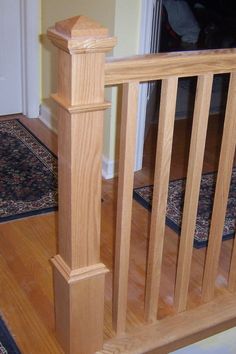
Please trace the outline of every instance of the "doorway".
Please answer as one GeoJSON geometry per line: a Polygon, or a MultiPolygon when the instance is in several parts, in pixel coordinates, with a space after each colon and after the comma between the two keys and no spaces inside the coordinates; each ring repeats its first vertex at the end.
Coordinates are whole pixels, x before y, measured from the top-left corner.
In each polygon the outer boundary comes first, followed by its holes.
{"type": "MultiPolygon", "coordinates": [[[[161,14],[162,0],[149,0],[151,1],[142,0],[142,15],[140,33],[140,47],[139,54],[144,54],[157,53],[159,49],[160,37],[161,14]]],[[[143,151],[145,136],[145,130],[147,133],[147,127],[150,123],[152,119],[152,113],[154,109],[153,103],[155,105],[152,92],[155,86],[151,83],[144,83],[140,85],[139,103],[138,114],[138,118],[136,144],[136,154],[135,171],[142,169],[143,151]],[[149,112],[148,119],[146,119],[147,114],[146,113],[149,104],[149,112]]]]}
{"type": "Polygon", "coordinates": [[[22,113],[22,81],[21,58],[21,31],[18,30],[21,28],[21,11],[20,0],[2,0],[1,4],[0,23],[0,34],[1,42],[0,63],[0,115],[5,115],[17,113],[22,113]]]}
{"type": "Polygon", "coordinates": [[[22,113],[30,118],[38,117],[39,113],[39,27],[40,0],[3,0],[1,12],[0,16],[2,16],[1,20],[0,31],[2,40],[2,44],[0,56],[0,89],[1,93],[0,102],[0,115],[4,115],[16,113],[22,113]]]}
{"type": "MultiPolygon", "coordinates": [[[[235,23],[236,9],[235,3],[230,1],[223,3],[221,1],[203,2],[196,0],[175,1],[169,0],[152,0],[148,2],[143,1],[141,32],[140,54],[148,54],[152,53],[195,50],[213,49],[232,48],[236,48],[236,27],[235,23]]],[[[141,85],[139,107],[137,140],[136,159],[136,171],[142,168],[143,149],[145,137],[149,127],[153,121],[157,121],[158,95],[160,92],[160,85],[153,83],[141,85]]],[[[196,87],[196,78],[186,78],[179,81],[176,109],[176,119],[183,119],[192,116],[194,107],[193,106],[196,87]]],[[[224,111],[226,103],[226,95],[228,83],[228,75],[223,74],[221,75],[215,75],[213,85],[210,112],[212,114],[217,114],[224,111]]]]}

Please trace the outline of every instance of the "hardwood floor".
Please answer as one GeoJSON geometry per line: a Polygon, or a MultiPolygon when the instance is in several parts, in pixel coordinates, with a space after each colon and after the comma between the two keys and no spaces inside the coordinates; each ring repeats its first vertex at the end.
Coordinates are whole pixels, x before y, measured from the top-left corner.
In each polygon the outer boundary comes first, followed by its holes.
{"type": "MultiPolygon", "coordinates": [[[[0,313],[14,337],[21,351],[25,354],[44,353],[52,354],[63,353],[55,338],[54,323],[53,298],[52,273],[50,259],[56,252],[56,241],[57,219],[56,213],[51,213],[46,215],[30,217],[15,221],[0,224],[0,313]]],[[[38,136],[52,151],[56,152],[57,148],[57,144],[56,137],[38,120],[31,120],[21,117],[20,120],[38,136]]],[[[20,115],[0,117],[3,119],[15,119],[20,115]]]]}
{"type": "MultiPolygon", "coordinates": [[[[57,218],[56,212],[45,215],[37,216],[1,224],[0,231],[0,312],[14,336],[17,343],[23,354],[53,354],[62,353],[60,347],[55,338],[54,325],[52,274],[50,259],[56,252],[57,218]]],[[[133,206],[133,221],[132,225],[130,265],[129,297],[127,321],[127,331],[143,322],[144,296],[144,283],[145,279],[148,236],[150,224],[150,213],[134,201],[133,206]]],[[[106,264],[111,271],[106,277],[105,320],[105,338],[112,337],[111,314],[113,253],[115,230],[116,191],[117,179],[103,181],[101,253],[102,262],[106,264]]],[[[161,284],[161,296],[158,314],[159,319],[174,313],[173,300],[178,245],[179,237],[167,227],[164,247],[163,272],[161,284]]],[[[190,138],[190,131],[191,125],[188,120],[176,121],[171,173],[171,179],[180,178],[186,175],[187,157],[186,153],[190,138]]],[[[219,146],[219,139],[222,129],[222,118],[215,117],[210,120],[204,164],[204,171],[209,172],[217,169],[219,146]]],[[[205,258],[206,248],[201,249],[194,249],[193,256],[191,280],[189,294],[188,308],[193,308],[201,303],[200,293],[203,267],[205,258]]],[[[152,183],[153,175],[156,130],[154,126],[150,131],[145,144],[144,161],[143,169],[135,174],[135,186],[139,186],[152,183]]],[[[20,120],[44,142],[53,152],[57,151],[57,137],[37,119],[31,121],[21,116],[20,120]]],[[[227,279],[229,264],[233,241],[223,241],[216,293],[218,295],[224,292],[227,279]]],[[[4,119],[10,117],[0,117],[4,119]]]]}

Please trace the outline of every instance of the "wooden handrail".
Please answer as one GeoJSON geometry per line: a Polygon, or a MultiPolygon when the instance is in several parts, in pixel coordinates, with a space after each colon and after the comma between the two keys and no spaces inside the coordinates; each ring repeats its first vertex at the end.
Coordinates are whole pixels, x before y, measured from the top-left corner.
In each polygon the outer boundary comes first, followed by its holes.
{"type": "Polygon", "coordinates": [[[162,79],[172,76],[186,77],[199,75],[209,73],[217,74],[230,72],[236,70],[236,49],[223,49],[219,50],[208,50],[202,51],[182,52],[166,53],[146,55],[142,55],[125,58],[116,59],[112,58],[107,58],[105,66],[105,85],[115,85],[134,81],[143,82],[162,79]]]}

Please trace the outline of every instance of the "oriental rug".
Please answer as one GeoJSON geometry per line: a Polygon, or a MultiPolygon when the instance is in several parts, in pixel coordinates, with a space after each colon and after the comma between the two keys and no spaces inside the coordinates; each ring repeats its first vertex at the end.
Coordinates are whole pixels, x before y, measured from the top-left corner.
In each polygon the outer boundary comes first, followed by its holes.
{"type": "Polygon", "coordinates": [[[6,326],[0,316],[0,354],[20,354],[20,352],[15,342],[6,326]]]}
{"type": "Polygon", "coordinates": [[[0,222],[4,222],[25,217],[49,212],[57,209],[57,158],[49,151],[45,145],[41,142],[18,120],[0,121],[0,222]]]}
{"type": "MultiPolygon", "coordinates": [[[[209,173],[207,174],[203,174],[201,182],[200,192],[197,216],[196,226],[194,240],[194,247],[198,249],[207,245],[209,233],[213,203],[216,180],[216,173],[209,173]]],[[[178,180],[170,181],[169,185],[166,218],[166,224],[179,235],[181,231],[181,227],[184,199],[186,179],[180,179],[178,180]]],[[[225,240],[234,237],[235,231],[236,207],[236,168],[234,168],[232,174],[231,184],[226,215],[222,239],[225,240]]],[[[153,185],[149,185],[138,188],[134,188],[133,198],[150,211],[152,204],[153,185]]]]}

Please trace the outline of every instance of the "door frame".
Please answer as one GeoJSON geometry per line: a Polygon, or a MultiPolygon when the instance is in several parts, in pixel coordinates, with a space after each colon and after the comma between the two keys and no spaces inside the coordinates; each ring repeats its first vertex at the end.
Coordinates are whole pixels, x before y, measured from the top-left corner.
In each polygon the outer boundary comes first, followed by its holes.
{"type": "Polygon", "coordinates": [[[40,44],[39,40],[40,20],[40,0],[20,0],[20,17],[21,27],[20,31],[21,35],[21,50],[22,84],[22,113],[29,118],[37,118],[39,115],[40,93],[40,54],[40,44]]]}
{"type": "MultiPolygon", "coordinates": [[[[147,90],[148,84],[144,83],[140,85],[139,97],[138,114],[137,124],[136,147],[136,152],[135,171],[142,169],[143,151],[144,142],[145,126],[145,121],[147,101],[147,90]]],[[[153,5],[155,0],[142,0],[141,7],[141,15],[140,34],[139,39],[140,37],[139,48],[139,54],[150,54],[151,43],[152,25],[153,9],[153,5]]]]}
{"type": "MultiPolygon", "coordinates": [[[[160,0],[152,0],[142,0],[141,9],[140,39],[139,50],[139,54],[150,54],[152,49],[152,40],[154,8],[156,6],[160,6],[160,0]]],[[[148,83],[144,83],[140,85],[139,99],[137,128],[136,145],[136,154],[135,169],[136,171],[142,169],[143,153],[145,134],[146,111],[148,98],[148,83]]]]}

